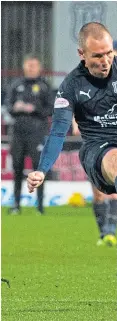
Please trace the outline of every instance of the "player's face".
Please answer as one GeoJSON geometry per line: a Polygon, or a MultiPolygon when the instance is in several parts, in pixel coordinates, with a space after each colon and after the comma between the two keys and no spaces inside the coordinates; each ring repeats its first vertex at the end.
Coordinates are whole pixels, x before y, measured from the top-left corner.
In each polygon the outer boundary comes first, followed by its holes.
{"type": "Polygon", "coordinates": [[[24,62],[23,68],[25,77],[30,78],[37,78],[40,74],[41,70],[41,66],[39,62],[36,58],[32,58],[34,59],[28,59],[25,61],[24,62]]]}
{"type": "Polygon", "coordinates": [[[105,33],[100,41],[95,39],[90,36],[87,39],[85,48],[82,53],[82,57],[85,61],[85,65],[88,69],[91,74],[96,77],[101,78],[106,78],[108,75],[110,71],[111,66],[113,61],[114,54],[113,49],[113,42],[111,36],[107,33],[105,33]]]}

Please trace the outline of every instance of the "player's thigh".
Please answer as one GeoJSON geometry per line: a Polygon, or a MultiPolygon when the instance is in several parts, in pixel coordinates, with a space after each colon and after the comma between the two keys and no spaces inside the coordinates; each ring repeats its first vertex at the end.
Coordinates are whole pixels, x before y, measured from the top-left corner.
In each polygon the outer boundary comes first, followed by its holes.
{"type": "Polygon", "coordinates": [[[101,167],[102,174],[105,180],[109,183],[114,183],[115,179],[115,178],[117,175],[117,148],[111,148],[104,156],[102,160],[101,167]]]}
{"type": "Polygon", "coordinates": [[[111,194],[107,196],[109,200],[117,200],[117,194],[111,194]]]}

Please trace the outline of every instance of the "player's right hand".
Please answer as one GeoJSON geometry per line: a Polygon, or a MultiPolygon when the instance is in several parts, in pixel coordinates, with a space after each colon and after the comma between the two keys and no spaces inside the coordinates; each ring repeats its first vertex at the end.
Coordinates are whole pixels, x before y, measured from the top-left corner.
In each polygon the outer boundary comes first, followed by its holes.
{"type": "Polygon", "coordinates": [[[33,192],[35,188],[39,187],[43,182],[45,177],[45,174],[42,172],[38,171],[34,171],[28,174],[27,183],[28,188],[29,192],[30,193],[32,193],[33,192]]]}

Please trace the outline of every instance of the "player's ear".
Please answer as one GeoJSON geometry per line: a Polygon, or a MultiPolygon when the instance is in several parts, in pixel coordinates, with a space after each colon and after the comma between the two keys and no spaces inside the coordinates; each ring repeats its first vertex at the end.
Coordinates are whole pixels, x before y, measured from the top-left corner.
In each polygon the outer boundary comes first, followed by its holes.
{"type": "Polygon", "coordinates": [[[78,53],[78,54],[81,60],[84,60],[84,54],[82,49],[80,48],[77,49],[78,53]]]}

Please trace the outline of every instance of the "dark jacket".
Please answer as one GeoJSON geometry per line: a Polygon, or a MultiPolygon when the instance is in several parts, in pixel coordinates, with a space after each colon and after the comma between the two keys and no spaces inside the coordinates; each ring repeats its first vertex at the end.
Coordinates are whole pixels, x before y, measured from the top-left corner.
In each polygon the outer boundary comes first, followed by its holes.
{"type": "Polygon", "coordinates": [[[29,115],[29,114],[43,120],[45,118],[46,118],[52,114],[53,105],[52,102],[52,92],[48,84],[43,77],[39,77],[35,79],[30,79],[23,77],[19,79],[12,83],[10,88],[7,92],[5,100],[5,105],[7,105],[9,113],[14,117],[18,117],[21,115],[29,115]]]}

